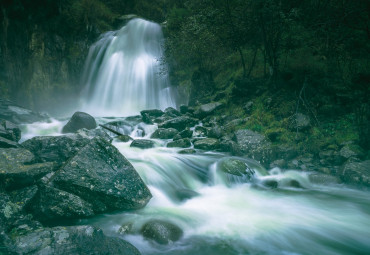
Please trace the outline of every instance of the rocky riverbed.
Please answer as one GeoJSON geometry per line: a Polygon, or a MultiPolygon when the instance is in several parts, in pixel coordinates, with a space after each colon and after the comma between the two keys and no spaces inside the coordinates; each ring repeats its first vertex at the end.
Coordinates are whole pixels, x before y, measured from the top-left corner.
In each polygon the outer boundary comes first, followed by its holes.
{"type": "MultiPolygon", "coordinates": [[[[217,161],[216,157],[225,157],[215,165],[216,176],[213,180],[216,185],[219,181],[229,187],[237,183],[250,183],[254,186],[267,190],[285,187],[296,189],[309,189],[309,185],[301,178],[272,178],[273,173],[268,173],[264,168],[294,169],[303,172],[310,171],[310,181],[325,185],[331,183],[343,183],[367,190],[370,185],[370,164],[361,148],[351,143],[344,144],[339,148],[322,151],[317,155],[307,154],[301,155],[292,148],[272,143],[269,138],[247,129],[238,129],[241,119],[230,120],[226,117],[219,117],[217,111],[224,106],[220,103],[210,103],[194,108],[182,106],[179,111],[170,107],[163,111],[155,109],[142,111],[140,115],[112,121],[106,119],[98,125],[93,117],[84,113],[77,112],[63,128],[65,134],[56,136],[36,136],[25,141],[21,140],[22,133],[20,128],[23,124],[38,121],[47,121],[48,117],[14,105],[7,101],[0,101],[0,191],[1,195],[0,212],[0,254],[137,254],[141,253],[133,246],[118,235],[139,235],[145,239],[161,245],[167,245],[176,242],[184,236],[183,226],[179,223],[160,218],[146,219],[139,227],[129,220],[113,235],[107,236],[96,226],[76,224],[78,219],[92,219],[99,215],[119,212],[128,215],[145,207],[152,198],[153,184],[154,180],[148,180],[148,176],[141,177],[133,165],[111,142],[129,144],[128,148],[134,152],[164,148],[172,149],[179,155],[184,155],[184,161],[190,156],[205,153],[216,153],[206,161],[217,161]]],[[[171,196],[180,203],[198,196],[198,192],[186,186],[173,187],[176,178],[181,176],[172,176],[171,196]]],[[[196,174],[200,183],[207,181],[214,170],[210,169],[196,174]]],[[[295,128],[305,125],[297,120],[295,128]]]]}

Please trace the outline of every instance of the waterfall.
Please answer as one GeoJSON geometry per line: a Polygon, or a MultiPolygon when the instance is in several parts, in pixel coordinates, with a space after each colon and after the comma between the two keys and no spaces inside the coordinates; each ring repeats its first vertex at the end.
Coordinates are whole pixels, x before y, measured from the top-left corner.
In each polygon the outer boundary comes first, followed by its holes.
{"type": "Polygon", "coordinates": [[[106,32],[90,49],[83,76],[85,105],[82,109],[95,116],[127,116],[137,114],[142,110],[147,109],[163,109],[176,106],[173,97],[173,90],[170,86],[168,76],[163,70],[167,69],[159,62],[163,55],[162,43],[164,39],[160,25],[141,19],[137,18],[128,22],[126,26],[117,31],[106,32]]]}

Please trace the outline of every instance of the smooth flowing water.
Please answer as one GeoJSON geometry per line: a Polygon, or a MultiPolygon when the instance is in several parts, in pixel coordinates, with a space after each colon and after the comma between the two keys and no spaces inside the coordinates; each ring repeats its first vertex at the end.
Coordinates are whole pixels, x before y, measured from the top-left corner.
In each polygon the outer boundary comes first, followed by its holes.
{"type": "MultiPolygon", "coordinates": [[[[247,183],[239,179],[225,179],[219,168],[222,161],[230,157],[226,154],[199,151],[193,155],[178,154],[179,149],[165,148],[167,140],[155,140],[157,147],[150,149],[129,148],[130,142],[125,143],[117,141],[112,142],[133,165],[149,188],[153,197],[145,208],[136,211],[102,215],[90,220],[81,220],[79,224],[93,224],[101,228],[108,235],[121,237],[132,243],[144,254],[197,254],[201,255],[276,254],[370,254],[370,192],[356,189],[330,181],[325,182],[326,177],[312,172],[272,169],[267,172],[253,160],[241,159],[251,168],[255,169],[256,175],[252,182],[247,183]],[[144,239],[140,233],[141,226],[151,219],[160,219],[174,223],[184,231],[184,236],[178,241],[164,246],[144,239]],[[273,190],[262,184],[269,180],[276,180],[279,186],[273,190]],[[196,193],[196,196],[184,199],[189,192],[196,193]],[[301,185],[291,185],[293,179],[301,185]],[[122,229],[131,229],[128,233],[122,229]]],[[[58,134],[64,122],[54,121],[48,124],[40,123],[24,126],[25,138],[41,134],[58,134]]],[[[141,140],[138,130],[144,130],[147,139],[157,127],[153,125],[140,124],[128,122],[124,132],[141,140]]],[[[100,118],[98,122],[103,123],[113,120],[100,118]]]]}
{"type": "Polygon", "coordinates": [[[165,65],[160,61],[163,57],[163,35],[160,25],[141,19],[137,18],[130,21],[122,29],[105,33],[98,42],[91,46],[85,65],[85,69],[82,80],[85,87],[84,96],[85,105],[83,106],[83,110],[95,116],[127,116],[137,114],[142,110],[155,108],[163,110],[168,107],[175,107],[174,96],[174,89],[170,85],[165,65]]]}

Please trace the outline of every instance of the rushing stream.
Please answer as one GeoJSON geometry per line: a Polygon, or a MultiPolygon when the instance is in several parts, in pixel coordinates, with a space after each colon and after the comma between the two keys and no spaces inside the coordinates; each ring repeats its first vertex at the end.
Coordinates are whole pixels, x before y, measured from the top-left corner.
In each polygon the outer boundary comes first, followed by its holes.
{"type": "MultiPolygon", "coordinates": [[[[141,210],[102,215],[91,219],[78,221],[78,224],[92,224],[102,228],[107,235],[121,237],[132,243],[144,254],[203,255],[272,254],[313,254],[318,255],[333,254],[370,254],[370,191],[358,190],[335,182],[330,178],[315,173],[291,170],[272,169],[268,171],[252,160],[240,158],[255,174],[251,181],[240,178],[226,178],[220,168],[220,163],[231,157],[227,154],[199,151],[195,154],[178,154],[179,149],[166,147],[167,140],[155,140],[157,147],[149,149],[130,148],[130,144],[114,140],[113,144],[131,162],[151,191],[153,197],[145,208],[141,210]],[[150,219],[160,219],[174,223],[182,229],[184,234],[179,241],[164,246],[144,239],[140,233],[141,227],[150,219]],[[269,182],[277,184],[275,188],[264,185],[269,182]]],[[[149,108],[164,108],[174,105],[166,76],[158,76],[160,66],[157,60],[163,55],[160,44],[163,39],[160,25],[139,19],[134,19],[120,30],[104,34],[98,42],[91,47],[84,76],[87,103],[84,109],[95,116],[128,116],[149,108]]],[[[62,127],[66,121],[53,120],[48,123],[34,123],[23,127],[23,140],[39,135],[59,135],[62,127]]],[[[143,123],[133,123],[126,119],[127,125],[121,132],[140,140],[144,132],[147,139],[157,129],[157,125],[147,125],[143,123]]],[[[125,120],[125,118],[96,118],[100,125],[115,120],[125,120]]]]}
{"type": "MultiPolygon", "coordinates": [[[[166,140],[155,140],[157,144],[156,148],[149,149],[129,148],[130,142],[125,143],[117,141],[112,142],[134,166],[154,196],[145,208],[137,211],[102,215],[88,220],[81,220],[78,224],[92,224],[102,228],[107,235],[118,236],[131,242],[144,254],[198,254],[202,255],[249,254],[370,254],[370,197],[368,191],[357,190],[340,184],[327,182],[322,184],[313,182],[314,173],[290,170],[271,169],[266,175],[265,170],[253,161],[244,159],[245,163],[256,171],[256,176],[250,184],[237,179],[231,180],[223,178],[218,170],[219,162],[230,156],[224,154],[198,151],[197,154],[189,155],[177,154],[179,149],[165,148],[166,140]],[[177,224],[184,232],[184,236],[177,242],[167,245],[160,245],[144,239],[139,233],[140,227],[150,219],[162,219],[177,224]],[[267,180],[275,180],[279,183],[278,188],[272,189],[260,184],[267,180]],[[292,179],[300,183],[299,187],[290,185],[292,179]],[[184,199],[188,193],[198,194],[192,198],[184,199]],[[125,228],[129,228],[128,234],[123,233],[125,228]]],[[[50,123],[36,123],[24,127],[24,139],[37,135],[58,134],[65,122],[56,120],[50,123]]],[[[127,128],[125,133],[140,139],[139,130],[144,130],[147,138],[158,127],[141,123],[127,128]]],[[[109,120],[100,117],[99,122],[104,123],[109,120]]]]}

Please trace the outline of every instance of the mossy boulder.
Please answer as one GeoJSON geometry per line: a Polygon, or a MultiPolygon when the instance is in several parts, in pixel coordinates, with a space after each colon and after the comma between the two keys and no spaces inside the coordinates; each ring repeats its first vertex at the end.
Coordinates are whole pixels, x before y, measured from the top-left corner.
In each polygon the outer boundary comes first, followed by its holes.
{"type": "Polygon", "coordinates": [[[158,128],[151,136],[151,138],[158,139],[171,139],[179,133],[176,129],[172,128],[158,128]]]}
{"type": "Polygon", "coordinates": [[[130,145],[130,147],[134,147],[142,149],[147,149],[155,147],[155,142],[151,140],[145,139],[137,139],[133,141],[130,145]]]}
{"type": "Polygon", "coordinates": [[[167,147],[172,148],[177,147],[182,148],[186,148],[191,146],[191,143],[189,139],[187,138],[183,139],[181,139],[170,142],[167,145],[167,147]]]}
{"type": "Polygon", "coordinates": [[[201,139],[195,142],[194,143],[194,148],[198,149],[207,150],[214,150],[218,149],[220,144],[218,139],[210,138],[204,138],[206,139],[201,139]]]}

